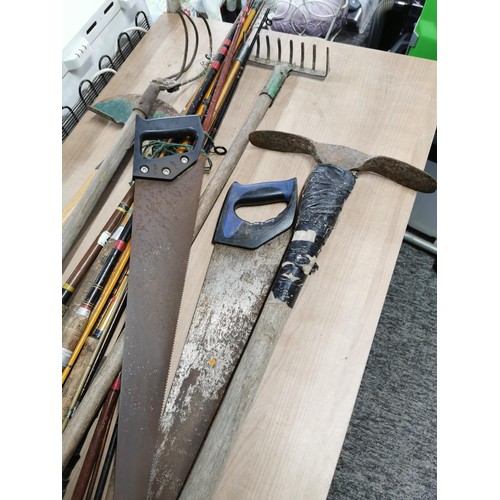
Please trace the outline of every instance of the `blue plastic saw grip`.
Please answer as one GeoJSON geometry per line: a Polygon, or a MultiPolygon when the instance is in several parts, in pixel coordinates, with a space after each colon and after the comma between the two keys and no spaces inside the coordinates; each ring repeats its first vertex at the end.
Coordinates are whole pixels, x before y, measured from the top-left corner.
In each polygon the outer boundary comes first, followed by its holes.
{"type": "Polygon", "coordinates": [[[236,182],[230,187],[225,199],[213,239],[214,243],[218,243],[251,249],[257,248],[288,229],[294,222],[298,196],[296,178],[287,180],[244,185],[236,182]],[[283,202],[287,203],[287,207],[274,218],[261,222],[251,223],[240,218],[236,213],[236,209],[243,206],[252,206],[269,204],[283,202]]]}

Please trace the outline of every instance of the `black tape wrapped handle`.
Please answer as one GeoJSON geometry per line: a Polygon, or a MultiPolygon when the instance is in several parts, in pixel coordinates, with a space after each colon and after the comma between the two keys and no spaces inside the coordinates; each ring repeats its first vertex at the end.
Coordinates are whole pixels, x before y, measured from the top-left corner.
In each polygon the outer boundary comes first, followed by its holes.
{"type": "Polygon", "coordinates": [[[330,164],[319,164],[310,175],[304,188],[299,206],[299,212],[292,239],[286,250],[279,272],[272,287],[273,296],[292,308],[308,275],[317,269],[316,259],[326,241],[334,227],[345,201],[350,194],[355,184],[356,178],[352,171],[330,164]]]}

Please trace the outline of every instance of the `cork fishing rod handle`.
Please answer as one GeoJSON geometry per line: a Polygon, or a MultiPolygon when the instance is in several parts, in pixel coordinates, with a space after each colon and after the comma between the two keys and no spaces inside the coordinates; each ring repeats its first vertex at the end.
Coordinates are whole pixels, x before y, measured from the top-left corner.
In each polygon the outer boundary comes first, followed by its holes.
{"type": "Polygon", "coordinates": [[[350,171],[330,165],[318,165],[311,174],[303,191],[298,218],[292,239],[282,260],[282,265],[229,386],[223,401],[181,494],[180,498],[186,500],[204,499],[213,498],[228,461],[231,452],[240,434],[240,430],[250,409],[279,337],[284,328],[306,278],[316,267],[316,258],[331,232],[336,222],[341,210],[355,183],[355,177],[350,171]]]}

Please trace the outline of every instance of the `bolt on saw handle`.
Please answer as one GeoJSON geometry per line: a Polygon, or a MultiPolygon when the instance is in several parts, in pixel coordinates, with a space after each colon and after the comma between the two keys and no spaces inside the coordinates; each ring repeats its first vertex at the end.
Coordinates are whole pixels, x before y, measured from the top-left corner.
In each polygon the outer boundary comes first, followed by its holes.
{"type": "Polygon", "coordinates": [[[249,249],[254,249],[259,247],[290,228],[295,218],[298,197],[296,177],[288,180],[244,185],[237,182],[233,183],[226,196],[219,218],[214,236],[213,242],[249,249]],[[287,203],[287,207],[275,217],[262,222],[251,223],[240,218],[235,211],[238,207],[263,205],[282,202],[287,203]]]}
{"type": "Polygon", "coordinates": [[[310,175],[302,193],[297,220],[292,239],[285,252],[280,269],[276,277],[271,289],[275,298],[280,300],[292,308],[308,275],[315,271],[318,267],[316,261],[318,255],[334,227],[345,201],[350,194],[355,184],[356,178],[352,171],[330,164],[318,164],[310,175]]]}

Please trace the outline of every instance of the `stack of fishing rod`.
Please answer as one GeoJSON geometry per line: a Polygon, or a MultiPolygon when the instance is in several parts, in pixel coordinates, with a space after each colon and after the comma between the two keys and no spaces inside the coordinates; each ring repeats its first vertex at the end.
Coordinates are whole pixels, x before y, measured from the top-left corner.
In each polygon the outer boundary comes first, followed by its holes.
{"type": "MultiPolygon", "coordinates": [[[[113,491],[112,467],[116,445],[117,405],[120,388],[120,374],[114,377],[103,400],[93,394],[93,385],[106,361],[112,357],[113,350],[123,341],[128,283],[130,244],[132,233],[134,186],[132,185],[62,287],[62,365],[63,495],[71,482],[73,499],[95,498],[99,499],[113,491]],[[79,408],[83,400],[91,409],[95,397],[95,410],[90,417],[86,416],[79,419],[79,408]],[[71,444],[66,445],[64,433],[70,421],[73,421],[71,444]],[[77,477],[76,464],[82,465],[77,477]]],[[[206,137],[203,150],[206,156],[213,150],[220,153],[222,149],[214,148],[214,139],[237,87],[258,34],[267,21],[268,10],[262,15],[264,0],[253,0],[242,9],[201,79],[196,90],[181,113],[185,115],[199,114],[206,137]]],[[[178,149],[148,148],[151,156],[177,153],[178,149]]]]}

